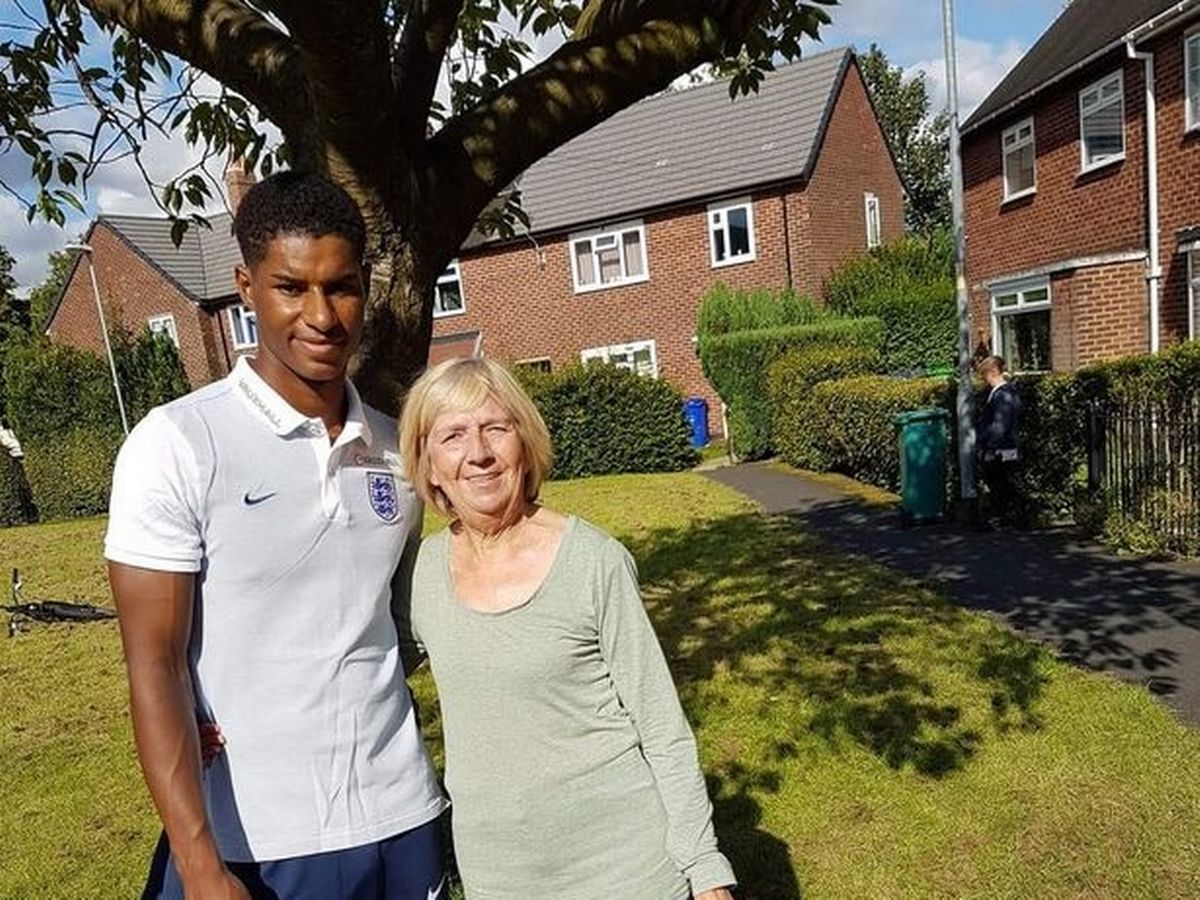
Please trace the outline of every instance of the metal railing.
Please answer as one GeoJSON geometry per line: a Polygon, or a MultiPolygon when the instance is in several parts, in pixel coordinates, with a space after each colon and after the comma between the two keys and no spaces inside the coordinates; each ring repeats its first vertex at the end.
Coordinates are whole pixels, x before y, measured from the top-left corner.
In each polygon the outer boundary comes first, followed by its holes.
{"type": "Polygon", "coordinates": [[[1163,549],[1192,556],[1200,552],[1200,394],[1168,402],[1121,401],[1092,407],[1089,419],[1089,485],[1096,496],[1102,497],[1109,511],[1152,532],[1163,549]]]}

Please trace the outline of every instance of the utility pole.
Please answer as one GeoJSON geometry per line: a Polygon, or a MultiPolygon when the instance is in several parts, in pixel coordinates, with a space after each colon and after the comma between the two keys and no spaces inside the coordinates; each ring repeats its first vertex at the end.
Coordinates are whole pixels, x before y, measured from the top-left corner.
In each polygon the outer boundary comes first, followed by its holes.
{"type": "Polygon", "coordinates": [[[958,370],[956,407],[960,482],[959,516],[971,521],[977,513],[977,493],[975,463],[975,440],[969,317],[969,299],[965,269],[965,230],[964,189],[959,128],[956,53],[953,0],[942,0],[947,94],[948,98],[952,213],[955,262],[955,275],[959,336],[958,370]]]}
{"type": "Polygon", "coordinates": [[[123,397],[105,317],[94,266],[92,247],[84,243],[66,244],[66,249],[76,251],[84,254],[88,264],[93,294],[96,306],[102,336],[110,369],[111,378],[123,431],[126,437],[130,434],[123,397]]]}

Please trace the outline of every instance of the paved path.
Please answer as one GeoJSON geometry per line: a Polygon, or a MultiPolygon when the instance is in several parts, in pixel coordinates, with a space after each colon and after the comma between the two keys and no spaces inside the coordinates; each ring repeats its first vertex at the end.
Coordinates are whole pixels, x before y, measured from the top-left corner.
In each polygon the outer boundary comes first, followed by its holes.
{"type": "Polygon", "coordinates": [[[832,487],[768,464],[749,464],[707,471],[705,475],[736,489],[760,503],[767,513],[790,515],[841,548],[893,567],[932,585],[964,607],[992,612],[1031,636],[1052,643],[1068,659],[1149,687],[1188,722],[1200,726],[1200,562],[1145,561],[1118,557],[1069,530],[982,533],[944,524],[901,530],[895,511],[868,505],[832,487]]]}

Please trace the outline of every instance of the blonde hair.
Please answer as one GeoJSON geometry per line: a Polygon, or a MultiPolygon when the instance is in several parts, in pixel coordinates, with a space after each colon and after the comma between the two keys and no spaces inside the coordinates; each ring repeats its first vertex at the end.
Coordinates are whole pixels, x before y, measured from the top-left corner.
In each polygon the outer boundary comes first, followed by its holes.
{"type": "Polygon", "coordinates": [[[399,425],[399,443],[405,476],[423,500],[445,514],[454,515],[446,495],[432,483],[426,443],[435,421],[445,412],[472,412],[491,399],[504,409],[522,446],[524,498],[527,502],[537,501],[542,483],[550,471],[553,454],[549,432],[541,415],[523,388],[501,364],[484,358],[446,360],[425,371],[413,385],[405,399],[399,425]]]}

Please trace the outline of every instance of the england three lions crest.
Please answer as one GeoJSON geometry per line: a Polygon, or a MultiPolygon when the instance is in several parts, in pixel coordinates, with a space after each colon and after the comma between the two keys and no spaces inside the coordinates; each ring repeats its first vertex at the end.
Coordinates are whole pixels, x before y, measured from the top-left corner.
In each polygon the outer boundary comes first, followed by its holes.
{"type": "Polygon", "coordinates": [[[371,507],[380,519],[388,523],[394,523],[399,517],[400,507],[395,477],[391,473],[375,472],[367,472],[367,486],[371,507]]]}

